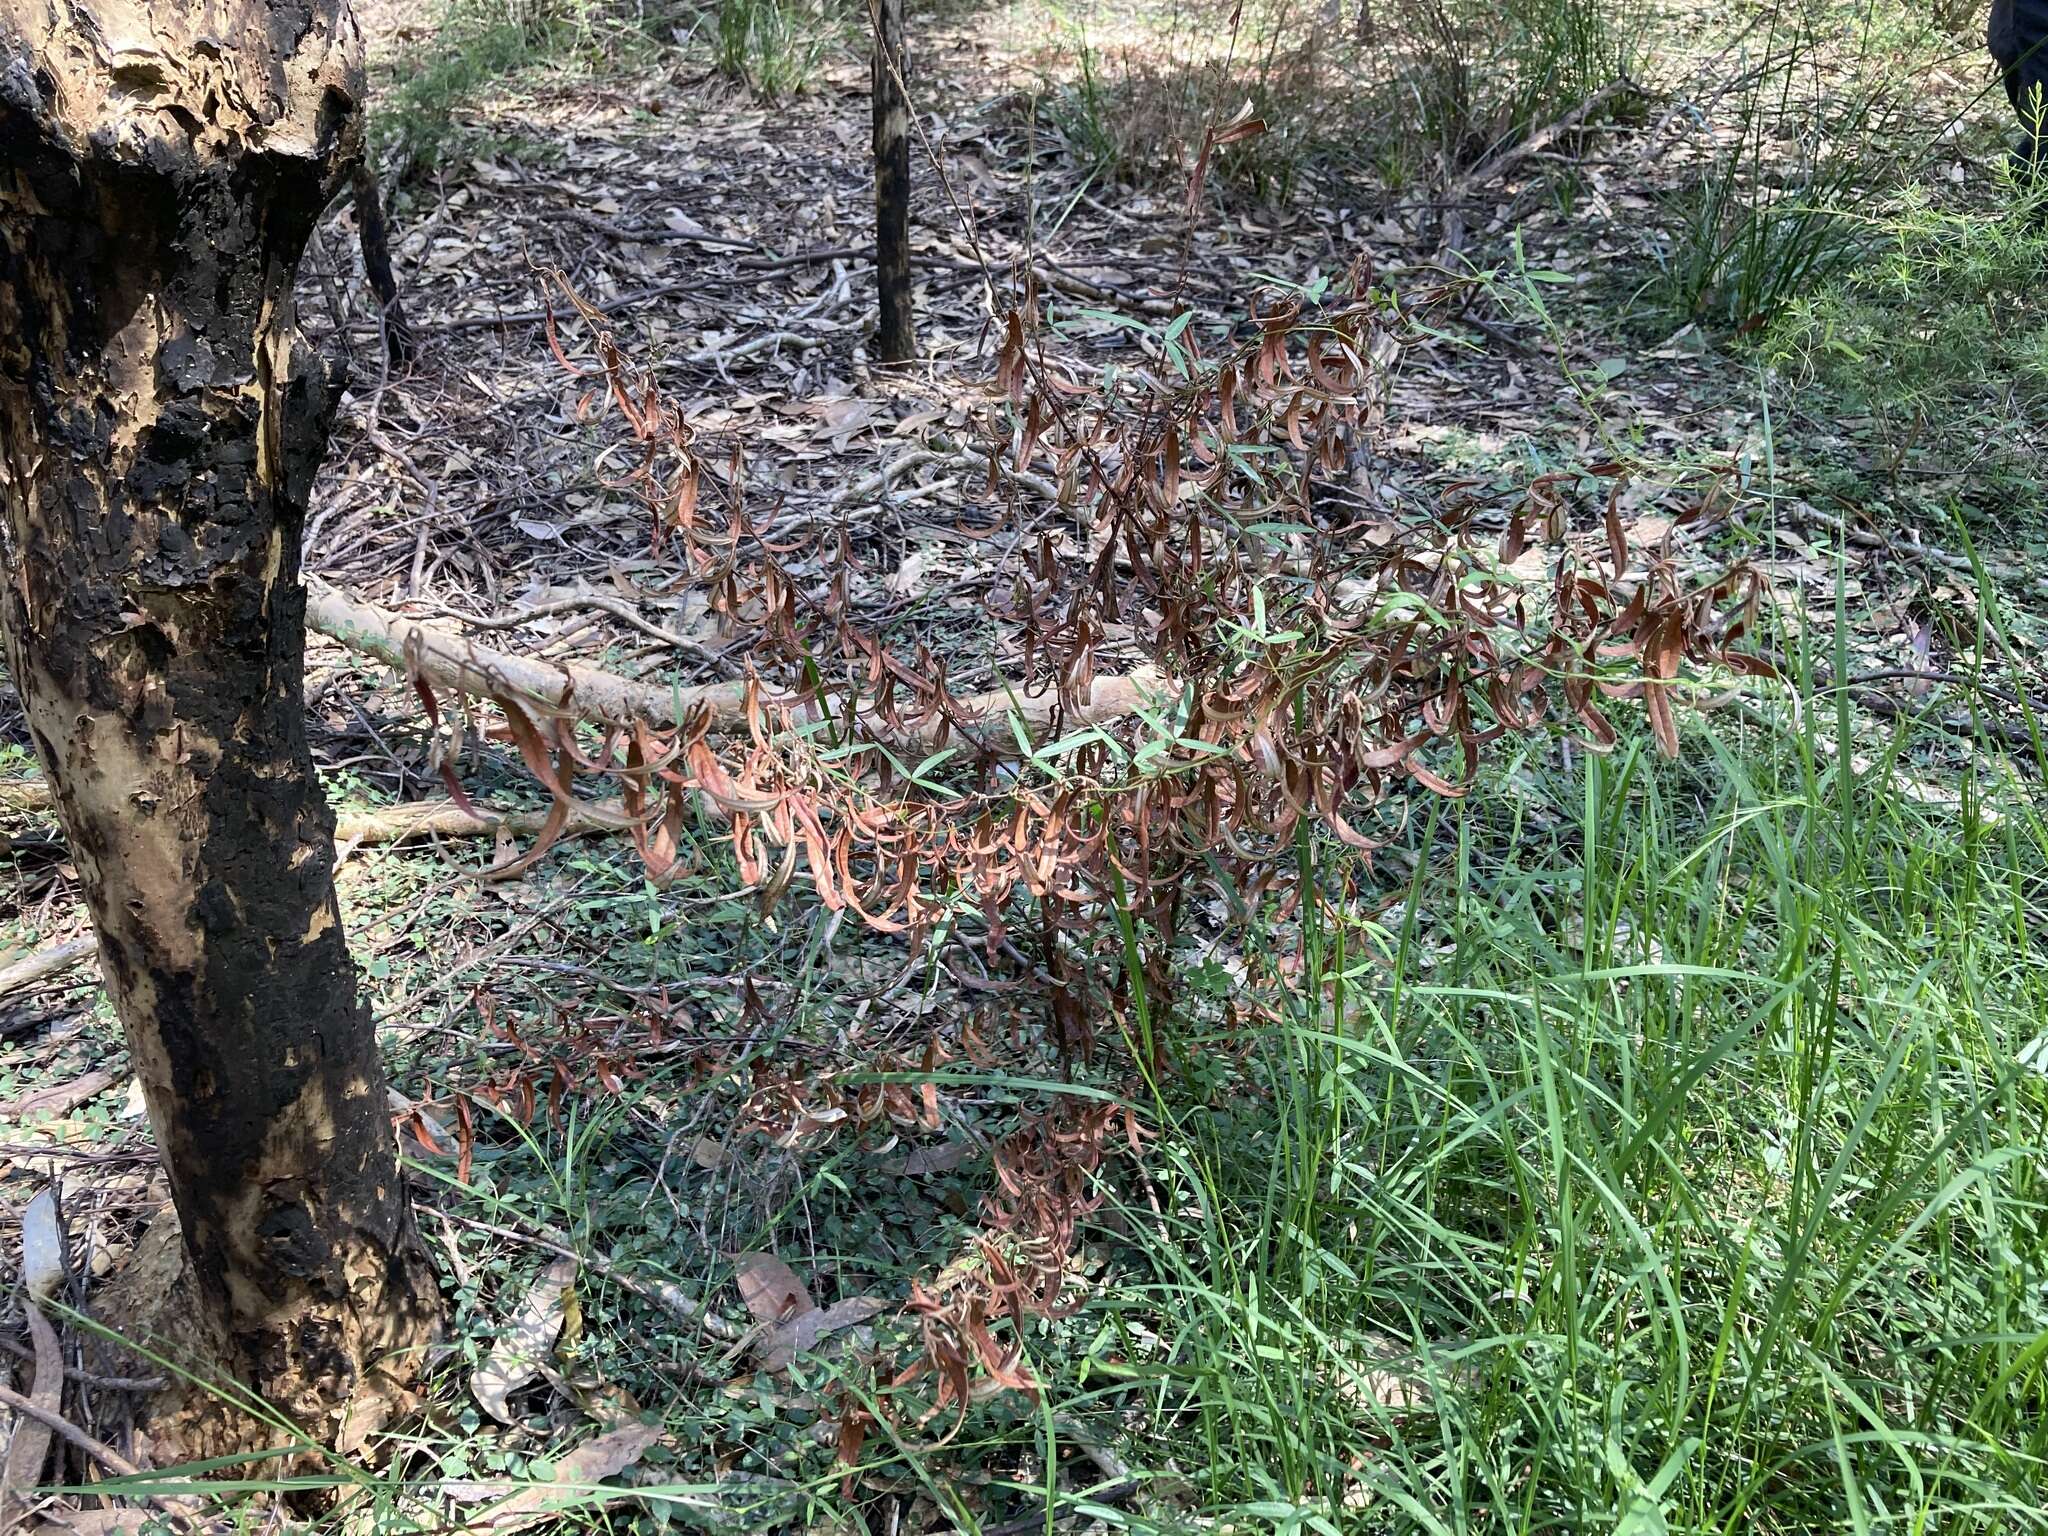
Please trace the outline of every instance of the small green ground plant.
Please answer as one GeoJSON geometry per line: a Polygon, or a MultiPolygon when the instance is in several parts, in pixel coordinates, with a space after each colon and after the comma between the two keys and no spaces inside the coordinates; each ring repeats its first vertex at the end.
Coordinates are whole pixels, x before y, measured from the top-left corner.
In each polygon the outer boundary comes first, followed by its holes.
{"type": "Polygon", "coordinates": [[[1469,166],[1639,70],[1647,8],[1637,0],[1512,0],[1497,5],[1461,0],[1398,0],[1374,8],[1375,29],[1362,78],[1389,122],[1444,165],[1469,166]]]}
{"type": "Polygon", "coordinates": [[[2014,183],[2009,168],[1985,207],[1943,207],[1916,187],[1864,222],[1862,261],[1833,280],[1791,298],[1760,344],[1787,400],[1826,401],[1835,420],[1859,423],[1866,450],[1855,476],[1872,491],[1921,507],[1953,495],[2016,533],[2023,524],[2039,524],[2043,510],[2037,426],[2048,397],[2048,316],[2039,281],[2048,257],[2041,190],[2014,183]]]}
{"type": "Polygon", "coordinates": [[[1954,38],[1917,9],[1887,2],[1864,6],[1822,4],[1768,12],[1761,30],[1741,37],[1733,89],[1716,92],[1704,110],[1703,125],[1719,130],[1712,147],[1668,198],[1664,237],[1654,251],[1658,274],[1651,287],[1668,324],[1696,321],[1749,337],[1850,269],[1885,235],[1871,209],[1896,197],[1925,171],[1962,119],[1930,124],[1921,98],[1926,75],[1964,68],[1954,38]]]}
{"type": "Polygon", "coordinates": [[[773,101],[807,90],[830,51],[844,43],[849,31],[847,18],[837,6],[818,0],[719,0],[710,20],[709,37],[718,73],[773,101]]]}
{"type": "Polygon", "coordinates": [[[586,63],[626,49],[643,48],[652,42],[644,11],[633,15],[613,12],[602,0],[446,0],[429,45],[418,56],[400,55],[393,61],[391,82],[377,93],[370,127],[380,158],[397,163],[400,180],[430,171],[460,145],[480,136],[460,123],[461,111],[493,83],[529,69],[586,63]]]}

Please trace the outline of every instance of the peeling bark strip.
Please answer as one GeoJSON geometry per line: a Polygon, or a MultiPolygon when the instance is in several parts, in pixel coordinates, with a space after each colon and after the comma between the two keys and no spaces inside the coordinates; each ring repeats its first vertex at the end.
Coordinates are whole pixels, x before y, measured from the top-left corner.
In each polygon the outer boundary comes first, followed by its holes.
{"type": "Polygon", "coordinates": [[[903,0],[870,0],[874,30],[871,86],[876,197],[876,266],[879,297],[878,355],[883,362],[898,363],[914,359],[917,352],[911,292],[911,263],[909,246],[910,166],[909,110],[905,88],[906,70],[903,0]]]}
{"type": "Polygon", "coordinates": [[[333,894],[333,818],[320,795],[304,735],[301,527],[308,484],[323,454],[337,379],[294,340],[291,279],[314,220],[360,154],[361,40],[343,0],[0,0],[0,485],[7,571],[0,602],[11,668],[99,931],[102,967],[124,1023],[183,1227],[192,1300],[225,1368],[323,1438],[336,1439],[379,1364],[400,1371],[433,1329],[438,1301],[396,1167],[372,1025],[360,1001],[333,894]]]}

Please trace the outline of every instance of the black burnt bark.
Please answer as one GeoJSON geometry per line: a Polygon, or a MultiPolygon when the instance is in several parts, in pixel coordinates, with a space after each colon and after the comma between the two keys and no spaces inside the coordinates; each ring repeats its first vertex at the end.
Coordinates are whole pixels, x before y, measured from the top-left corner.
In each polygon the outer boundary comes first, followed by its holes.
{"type": "Polygon", "coordinates": [[[902,363],[917,355],[913,308],[909,226],[911,188],[909,114],[906,90],[906,61],[903,0],[873,0],[872,106],[876,204],[876,266],[879,295],[878,355],[885,363],[902,363]]]}
{"type": "Polygon", "coordinates": [[[127,1034],[183,1228],[191,1302],[220,1365],[325,1439],[345,1441],[434,1330],[438,1301],[399,1176],[372,1023],[360,998],[333,891],[332,817],[315,779],[303,723],[302,519],[339,384],[328,364],[294,343],[291,280],[313,222],[358,155],[359,38],[341,2],[192,4],[81,0],[63,8],[0,0],[0,491],[8,572],[0,603],[7,654],[100,937],[102,966],[127,1034]],[[160,53],[105,42],[135,37],[138,8],[160,53]]]}
{"type": "Polygon", "coordinates": [[[379,305],[387,358],[395,367],[409,362],[416,352],[415,338],[404,308],[394,273],[390,250],[390,232],[377,177],[365,160],[353,172],[351,188],[366,276],[379,305]]]}

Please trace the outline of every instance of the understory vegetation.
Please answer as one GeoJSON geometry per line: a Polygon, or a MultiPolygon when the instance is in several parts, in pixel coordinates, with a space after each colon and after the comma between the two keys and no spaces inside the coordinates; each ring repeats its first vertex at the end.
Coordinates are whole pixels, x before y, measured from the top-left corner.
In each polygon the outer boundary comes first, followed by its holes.
{"type": "MultiPolygon", "coordinates": [[[[356,301],[304,285],[322,342],[357,355],[308,564],[498,644],[680,690],[706,680],[810,691],[807,724],[595,740],[320,649],[307,692],[323,783],[345,810],[456,793],[541,814],[603,777],[641,834],[343,844],[339,890],[394,1084],[392,1115],[451,1314],[412,1407],[344,1454],[277,1423],[278,1455],[210,1468],[202,1528],[353,1532],[1446,1533],[2048,1532],[2048,523],[2039,423],[2048,400],[2048,218],[2006,161],[2004,95],[1978,62],[1975,8],[1872,0],[1346,0],[911,9],[922,371],[876,368],[855,305],[872,262],[865,8],[832,0],[455,0],[378,53],[372,127],[426,361],[383,373],[356,301]],[[1175,690],[1035,738],[1018,707],[999,755],[909,707],[1026,679],[1138,676],[1141,661],[1175,690]],[[1344,733],[1384,706],[1395,727],[1376,755],[1344,733]],[[1136,478],[1157,521],[1102,511],[1136,478]]],[[[0,1097],[14,1110],[113,1062],[95,1093],[0,1134],[0,1174],[62,1174],[80,1227],[65,1315],[78,1338],[164,1197],[108,1003],[83,976],[0,1001],[0,1097]]],[[[25,950],[78,927],[78,870],[27,794],[6,807],[9,938],[25,950]]],[[[51,1497],[153,1498],[161,1529],[195,1529],[193,1468],[81,1466],[51,1497]]],[[[25,722],[8,713],[5,784],[31,778],[25,722]]]]}
{"type": "MultiPolygon", "coordinates": [[[[448,1478],[554,1479],[557,1414],[656,1413],[669,1441],[637,1469],[643,1519],[715,1530],[834,1527],[891,1503],[964,1529],[1011,1529],[1043,1504],[1117,1528],[1305,1531],[2039,1529],[2048,1426],[2048,1302],[2042,1152],[2048,1141],[2048,820],[2024,785],[1972,767],[1937,720],[1908,721],[1839,753],[1843,706],[1803,664],[1805,707],[1778,700],[1690,725],[1675,764],[1635,737],[1610,757],[1519,752],[1465,800],[1414,805],[1411,834],[1374,861],[1303,833],[1303,908],[1248,899],[1180,962],[1175,1007],[1148,1013],[1141,973],[1126,975],[1126,1032],[1157,1032],[1168,1064],[1136,1088],[1112,1059],[1068,1073],[1053,1057],[816,1072],[808,1104],[826,1121],[868,1083],[935,1084],[944,1129],[933,1138],[815,1126],[778,1152],[761,1133],[762,1062],[805,1054],[864,964],[815,923],[781,935],[716,902],[720,879],[634,900],[618,861],[573,858],[563,911],[622,983],[708,998],[707,977],[739,970],[770,1004],[736,1017],[748,1043],[708,1077],[688,1051],[527,1124],[483,1111],[469,1171],[421,1154],[457,1276],[457,1350],[440,1391],[460,1401],[506,1310],[560,1245],[586,1256],[577,1305],[552,1353],[570,1396],[495,1433],[474,1405],[392,1444],[388,1470],[333,1465],[386,1529],[424,1529],[448,1478]],[[700,1334],[645,1297],[651,1277],[713,1295],[732,1272],[719,1253],[802,1250],[810,1283],[846,1298],[889,1297],[975,1257],[957,1246],[989,1184],[988,1145],[1025,1117],[1128,1105],[1143,1131],[1107,1138],[1075,1259],[1078,1306],[1006,1335],[1000,1349],[1036,1386],[928,1420],[933,1383],[882,1393],[868,1362],[917,1345],[909,1324],[885,1322],[842,1354],[708,1388],[675,1361],[706,1359],[700,1334]],[[838,1459],[843,1423],[873,1415],[851,1467],[838,1459]],[[1958,765],[1935,792],[1917,773],[1929,753],[1958,765]],[[641,1277],[621,1291],[597,1264],[641,1277]]],[[[543,984],[466,1017],[485,1041],[547,1038],[543,984]]],[[[502,1054],[446,1064],[436,1073],[502,1075],[502,1054]]]]}

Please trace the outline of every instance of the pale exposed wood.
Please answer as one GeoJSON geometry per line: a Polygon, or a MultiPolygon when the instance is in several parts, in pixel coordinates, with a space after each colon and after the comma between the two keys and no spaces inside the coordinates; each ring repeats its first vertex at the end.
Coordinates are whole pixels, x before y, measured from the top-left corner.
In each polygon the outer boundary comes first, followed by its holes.
{"type": "MultiPolygon", "coordinates": [[[[463,837],[489,835],[501,830],[516,838],[539,834],[549,815],[545,810],[499,811],[480,805],[476,816],[451,799],[436,799],[340,814],[336,832],[336,843],[369,846],[397,843],[420,837],[463,837]]],[[[613,799],[596,802],[577,802],[560,834],[566,836],[617,830],[628,813],[620,801],[613,799]]]]}
{"type": "MultiPolygon", "coordinates": [[[[0,967],[0,998],[58,975],[96,954],[97,940],[90,935],[50,946],[0,967]]],[[[47,807],[48,799],[46,790],[42,803],[47,807]]]]}
{"type": "MultiPolygon", "coordinates": [[[[734,682],[662,689],[575,662],[542,661],[487,646],[345,594],[317,580],[308,584],[308,626],[401,672],[416,673],[438,690],[509,699],[530,710],[605,725],[670,727],[702,717],[714,732],[727,733],[747,727],[746,685],[734,682]]],[[[971,744],[1003,756],[1019,751],[1009,720],[1013,710],[1029,739],[1040,740],[1050,729],[1073,729],[1127,717],[1166,689],[1160,673],[1147,667],[1127,676],[1098,678],[1082,708],[1062,711],[1055,693],[1002,688],[960,698],[953,723],[936,714],[898,728],[878,719],[863,705],[859,716],[862,736],[885,744],[927,749],[971,732],[971,744]]],[[[769,726],[814,724],[820,719],[817,704],[763,690],[759,698],[769,726]]],[[[828,700],[832,720],[845,720],[851,701],[842,695],[828,700]]]]}

